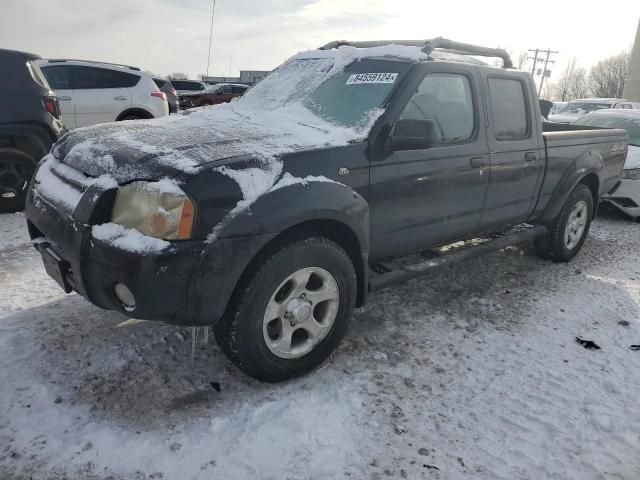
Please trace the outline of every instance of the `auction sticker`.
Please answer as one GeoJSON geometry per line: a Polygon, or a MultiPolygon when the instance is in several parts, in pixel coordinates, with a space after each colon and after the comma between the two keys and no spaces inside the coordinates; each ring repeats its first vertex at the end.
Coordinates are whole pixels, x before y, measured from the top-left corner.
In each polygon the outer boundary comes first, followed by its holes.
{"type": "Polygon", "coordinates": [[[359,74],[354,74],[349,77],[346,83],[347,85],[362,84],[389,84],[394,83],[399,73],[361,73],[359,74]]]}

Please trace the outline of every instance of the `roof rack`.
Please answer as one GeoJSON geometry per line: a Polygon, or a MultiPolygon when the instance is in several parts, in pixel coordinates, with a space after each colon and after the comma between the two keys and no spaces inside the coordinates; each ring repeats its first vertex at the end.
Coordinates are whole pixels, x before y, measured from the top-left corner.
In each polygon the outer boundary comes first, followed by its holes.
{"type": "Polygon", "coordinates": [[[82,62],[87,63],[100,64],[114,66],[126,68],[136,71],[140,71],[142,70],[138,67],[122,64],[113,63],[101,61],[97,61],[77,59],[46,59],[46,61],[53,63],[76,62],[82,62]]]}
{"type": "Polygon", "coordinates": [[[457,42],[437,36],[436,38],[428,40],[397,40],[375,41],[359,41],[353,42],[342,40],[330,42],[319,48],[322,50],[330,50],[345,45],[361,48],[366,48],[382,46],[393,44],[407,46],[413,46],[421,48],[422,51],[428,55],[436,49],[458,54],[501,58],[503,61],[503,68],[513,68],[513,64],[509,55],[505,50],[497,48],[489,48],[476,45],[457,42]]]}

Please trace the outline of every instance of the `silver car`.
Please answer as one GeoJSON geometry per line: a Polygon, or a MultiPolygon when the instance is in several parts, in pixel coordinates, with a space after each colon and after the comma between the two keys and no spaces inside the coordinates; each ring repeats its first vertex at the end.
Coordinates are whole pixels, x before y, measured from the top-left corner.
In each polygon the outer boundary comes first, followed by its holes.
{"type": "Polygon", "coordinates": [[[606,195],[602,199],[636,220],[640,220],[640,110],[620,109],[607,109],[591,112],[572,123],[576,125],[606,128],[619,128],[627,130],[629,139],[628,153],[623,169],[619,185],[606,195]]]}

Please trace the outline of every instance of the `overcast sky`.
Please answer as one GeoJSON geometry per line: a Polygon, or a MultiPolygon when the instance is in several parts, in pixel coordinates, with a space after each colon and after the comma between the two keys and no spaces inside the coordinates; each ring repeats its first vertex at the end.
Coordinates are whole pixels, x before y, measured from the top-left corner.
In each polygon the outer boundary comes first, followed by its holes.
{"type": "MultiPolygon", "coordinates": [[[[494,0],[454,0],[442,1],[408,0],[217,0],[214,24],[214,36],[210,75],[237,75],[239,69],[269,70],[296,52],[317,47],[334,39],[415,39],[442,36],[465,42],[505,47],[514,52],[537,47],[558,50],[556,76],[562,64],[575,55],[585,67],[631,46],[640,17],[640,0],[577,1],[573,0],[498,1],[494,0]]],[[[101,60],[135,65],[160,74],[182,71],[194,77],[206,71],[211,7],[210,0],[0,0],[0,47],[30,51],[49,58],[61,57],[101,60]]]]}

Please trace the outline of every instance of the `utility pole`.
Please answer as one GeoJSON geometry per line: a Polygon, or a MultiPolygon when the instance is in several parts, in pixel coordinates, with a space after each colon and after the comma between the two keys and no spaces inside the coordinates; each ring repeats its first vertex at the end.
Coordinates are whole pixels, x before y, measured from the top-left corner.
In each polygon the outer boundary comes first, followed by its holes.
{"type": "Polygon", "coordinates": [[[212,43],[213,29],[213,25],[215,10],[216,0],[213,0],[212,3],[211,21],[210,28],[210,34],[209,45],[208,56],[206,73],[207,77],[209,76],[209,72],[210,62],[212,43]]]}
{"type": "MultiPolygon", "coordinates": [[[[538,97],[541,94],[544,82],[544,80],[547,75],[547,66],[556,62],[554,60],[550,60],[550,56],[559,52],[555,51],[552,51],[549,49],[544,50],[537,48],[534,50],[530,48],[529,52],[534,52],[535,56],[533,57],[533,66],[531,72],[534,77],[535,82],[535,74],[538,62],[543,62],[542,55],[545,55],[544,62],[544,66],[541,73],[541,79],[538,90],[538,97]]],[[[530,56],[529,59],[532,59],[530,56]]]]}

